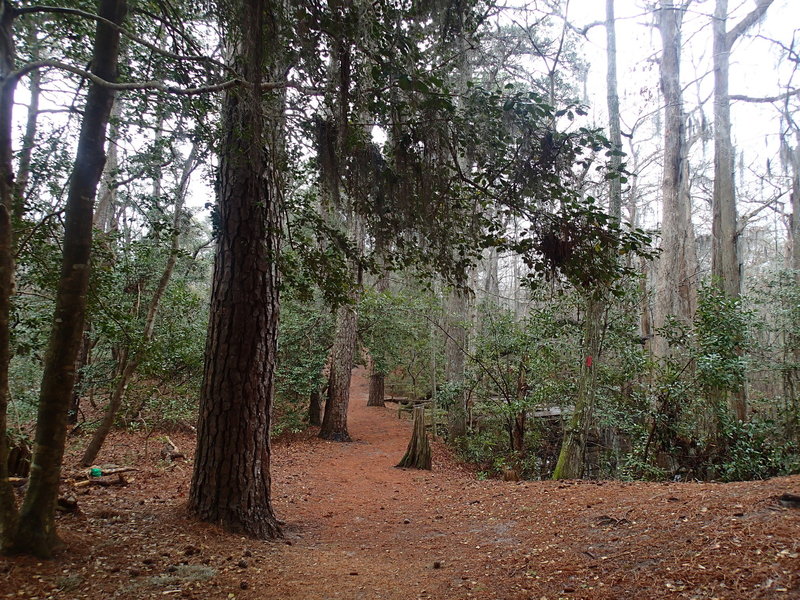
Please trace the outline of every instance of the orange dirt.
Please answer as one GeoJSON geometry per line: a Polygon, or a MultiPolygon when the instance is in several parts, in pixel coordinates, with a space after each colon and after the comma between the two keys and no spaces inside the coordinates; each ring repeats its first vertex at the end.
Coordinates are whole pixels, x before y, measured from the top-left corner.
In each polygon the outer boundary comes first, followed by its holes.
{"type": "MultiPolygon", "coordinates": [[[[274,498],[276,511],[286,522],[285,539],[267,543],[229,535],[212,526],[194,521],[183,510],[191,469],[188,464],[166,465],[160,459],[158,437],[116,432],[109,439],[101,460],[138,467],[128,487],[91,488],[88,494],[77,496],[80,513],[60,516],[59,527],[68,548],[54,561],[40,561],[22,557],[0,559],[0,598],[107,600],[111,598],[274,599],[410,599],[414,598],[551,599],[639,599],[662,598],[711,599],[800,598],[800,510],[781,507],[775,498],[784,492],[800,493],[800,477],[730,484],[591,482],[524,482],[478,481],[468,468],[458,465],[441,444],[434,443],[434,467],[431,473],[393,469],[403,454],[410,435],[410,422],[397,419],[396,410],[365,407],[367,378],[355,372],[349,415],[353,443],[324,442],[310,434],[277,441],[274,450],[274,498]]],[[[170,436],[190,457],[193,443],[190,435],[170,436]]],[[[86,441],[81,438],[69,455],[75,460],[86,441]]]]}

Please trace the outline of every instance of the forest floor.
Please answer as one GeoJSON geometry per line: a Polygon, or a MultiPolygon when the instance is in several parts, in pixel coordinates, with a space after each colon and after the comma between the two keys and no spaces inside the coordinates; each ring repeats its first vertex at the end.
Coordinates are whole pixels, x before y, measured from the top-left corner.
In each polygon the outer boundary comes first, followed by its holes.
{"type": "MultiPolygon", "coordinates": [[[[77,496],[79,511],[59,516],[58,526],[67,548],[56,559],[0,558],[0,598],[105,600],[113,598],[246,599],[536,599],[713,599],[800,598],[800,510],[781,507],[776,498],[785,492],[800,494],[800,476],[731,484],[691,483],[638,483],[603,481],[529,482],[478,481],[474,473],[456,462],[442,445],[434,442],[434,466],[431,472],[395,469],[410,438],[410,421],[398,419],[396,408],[366,408],[367,377],[355,372],[348,420],[353,443],[323,442],[310,432],[274,443],[273,488],[276,512],[286,522],[284,539],[268,543],[225,534],[216,527],[191,520],[183,510],[192,467],[183,461],[167,465],[159,456],[159,437],[115,431],[100,460],[135,467],[126,486],[86,487],[77,496]]],[[[194,440],[190,434],[170,437],[191,457],[194,440]]],[[[86,440],[77,440],[69,458],[74,462],[86,440]]]]}

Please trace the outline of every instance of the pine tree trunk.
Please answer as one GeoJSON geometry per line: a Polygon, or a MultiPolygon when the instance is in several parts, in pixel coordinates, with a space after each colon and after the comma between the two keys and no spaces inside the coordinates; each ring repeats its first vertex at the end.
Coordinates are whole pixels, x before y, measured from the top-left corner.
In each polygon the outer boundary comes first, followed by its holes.
{"type": "MultiPolygon", "coordinates": [[[[712,206],[712,282],[730,297],[739,297],[741,289],[741,278],[738,249],[737,216],[734,177],[734,155],[731,137],[729,86],[729,64],[731,48],[728,43],[726,27],[728,13],[727,0],[717,0],[713,22],[714,104],[714,176],[712,206]]],[[[747,404],[744,390],[735,391],[715,390],[711,392],[723,407],[726,401],[731,413],[738,421],[745,421],[747,412],[747,404]]]]}
{"type": "Polygon", "coordinates": [[[728,4],[727,0],[716,0],[713,24],[714,100],[714,173],[712,211],[712,275],[715,279],[715,284],[732,297],[738,297],[740,293],[740,275],[737,244],[737,217],[734,178],[734,160],[731,131],[729,88],[729,65],[731,48],[728,42],[727,30],[728,4]]]}
{"type": "Polygon", "coordinates": [[[324,415],[319,437],[327,440],[347,442],[351,440],[347,427],[347,414],[349,403],[349,391],[357,338],[357,314],[355,308],[350,305],[342,305],[337,311],[336,335],[331,353],[331,359],[327,398],[324,415]]]}
{"type": "MultiPolygon", "coordinates": [[[[586,295],[586,311],[583,342],[583,358],[578,385],[578,394],[575,405],[575,411],[565,432],[559,457],[553,475],[554,479],[581,478],[584,473],[586,461],[586,449],[589,433],[594,424],[595,394],[596,379],[594,363],[598,357],[603,330],[603,319],[608,303],[608,293],[603,287],[598,286],[586,295]]],[[[612,143],[617,149],[621,149],[621,133],[616,70],[616,37],[614,7],[614,0],[606,0],[607,68],[607,100],[609,115],[609,125],[612,143]]],[[[616,222],[620,222],[622,202],[620,179],[614,178],[609,181],[609,212],[616,222]]],[[[611,156],[611,167],[617,169],[621,164],[621,156],[611,156]]]]}
{"type": "MultiPolygon", "coordinates": [[[[20,513],[20,518],[14,541],[14,550],[48,558],[60,544],[55,527],[55,512],[67,427],[67,416],[75,379],[75,363],[82,338],[88,286],[92,231],[93,203],[105,161],[104,146],[106,129],[114,97],[112,90],[91,83],[89,89],[67,201],[61,275],[58,286],[54,319],[47,351],[41,389],[29,485],[20,513]]],[[[114,81],[117,76],[120,30],[100,21],[97,26],[91,70],[103,79],[114,81]]],[[[122,22],[127,9],[125,0],[100,0],[98,15],[117,24],[122,22]]]]}
{"type": "Polygon", "coordinates": [[[405,454],[397,466],[399,468],[409,468],[431,470],[432,466],[432,462],[431,449],[425,425],[425,409],[423,405],[413,407],[413,423],[412,436],[405,454]]]}
{"type": "Polygon", "coordinates": [[[242,73],[248,84],[225,92],[218,186],[219,227],[213,279],[211,308],[198,423],[198,437],[188,507],[199,519],[221,525],[226,530],[258,538],[279,537],[280,529],[271,504],[270,435],[279,308],[278,242],[281,189],[280,166],[283,161],[283,130],[284,92],[260,89],[265,78],[278,80],[285,75],[282,57],[283,45],[279,29],[283,5],[269,0],[248,0],[227,11],[224,18],[229,40],[240,40],[230,49],[231,63],[242,73]]]}

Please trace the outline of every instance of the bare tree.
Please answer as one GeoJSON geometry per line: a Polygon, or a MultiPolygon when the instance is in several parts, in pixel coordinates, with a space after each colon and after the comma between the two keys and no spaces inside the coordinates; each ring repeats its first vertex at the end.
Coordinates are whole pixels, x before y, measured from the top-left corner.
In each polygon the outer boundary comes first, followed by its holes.
{"type": "Polygon", "coordinates": [[[663,46],[660,69],[660,83],[664,104],[664,144],[662,194],[661,254],[657,268],[656,293],[653,324],[656,331],[652,347],[655,356],[666,356],[669,351],[667,341],[657,333],[672,317],[687,325],[692,322],[697,302],[697,263],[694,231],[691,216],[691,200],[689,192],[689,173],[682,91],[680,80],[681,26],[684,12],[690,0],[678,6],[674,0],[661,0],[658,16],[658,24],[663,46]]]}

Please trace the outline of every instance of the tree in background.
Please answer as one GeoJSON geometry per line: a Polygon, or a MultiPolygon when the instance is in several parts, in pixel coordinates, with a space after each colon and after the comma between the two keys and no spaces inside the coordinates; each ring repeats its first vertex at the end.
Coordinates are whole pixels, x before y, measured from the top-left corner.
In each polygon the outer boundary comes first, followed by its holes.
{"type": "MultiPolygon", "coordinates": [[[[756,7],[729,31],[727,26],[728,14],[728,0],[716,0],[713,19],[714,107],[714,178],[712,208],[712,276],[719,287],[732,298],[738,298],[741,291],[741,272],[738,245],[738,230],[736,196],[734,177],[734,152],[731,133],[729,86],[730,55],[733,46],[740,37],[763,17],[773,0],[758,0],[756,7]]],[[[728,397],[730,410],[738,420],[745,421],[747,414],[746,396],[743,388],[732,390],[728,397]]]]}
{"type": "Polygon", "coordinates": [[[686,138],[686,127],[680,78],[681,24],[686,6],[678,5],[672,0],[662,0],[657,15],[663,48],[660,65],[660,83],[664,107],[664,148],[662,190],[661,254],[658,260],[654,312],[654,328],[656,333],[652,346],[656,358],[668,355],[668,348],[665,339],[657,332],[665,326],[670,315],[683,324],[691,324],[696,309],[697,263],[693,224],[691,220],[692,205],[689,190],[689,177],[686,138]]]}

